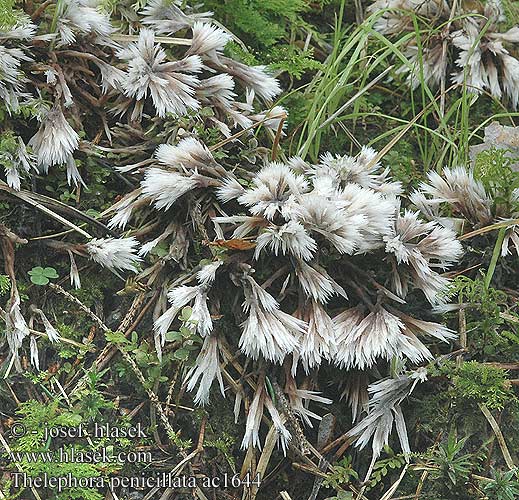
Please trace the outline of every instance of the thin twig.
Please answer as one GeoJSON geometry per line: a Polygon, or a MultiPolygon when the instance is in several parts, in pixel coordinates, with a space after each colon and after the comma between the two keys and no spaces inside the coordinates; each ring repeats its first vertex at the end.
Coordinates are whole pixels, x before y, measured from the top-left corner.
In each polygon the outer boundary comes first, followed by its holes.
{"type": "Polygon", "coordinates": [[[279,118],[287,117],[285,113],[275,115],[269,115],[250,126],[243,129],[227,138],[212,146],[209,149],[211,152],[216,150],[228,143],[242,136],[248,131],[257,127],[267,121],[279,118]]]}
{"type": "MultiPolygon", "coordinates": [[[[155,36],[155,42],[163,44],[170,45],[191,46],[192,42],[192,39],[160,36],[155,36]]],[[[138,35],[120,34],[112,34],[111,37],[112,40],[120,42],[133,42],[138,41],[139,37],[138,35]]]]}
{"type": "Polygon", "coordinates": [[[506,463],[510,470],[512,470],[516,468],[507,446],[507,445],[501,430],[497,422],[485,404],[479,403],[478,405],[480,409],[484,415],[487,419],[495,434],[499,445],[506,463]]]}
{"type": "MultiPolygon", "coordinates": [[[[127,351],[123,347],[116,344],[115,346],[119,351],[124,359],[130,366],[132,370],[144,388],[151,402],[155,408],[164,427],[170,439],[177,434],[172,428],[167,416],[157,395],[149,388],[145,378],[140,369],[127,351]]],[[[92,318],[96,322],[103,332],[108,333],[110,330],[97,315],[96,315],[85,305],[78,299],[58,285],[54,284],[51,284],[52,289],[65,296],[70,301],[75,304],[92,318]]]]}
{"type": "Polygon", "coordinates": [[[286,114],[285,117],[281,118],[272,147],[272,153],[271,158],[274,162],[277,158],[278,149],[280,141],[281,136],[283,131],[283,126],[285,122],[286,118],[286,114]]]}
{"type": "Polygon", "coordinates": [[[489,232],[499,229],[504,228],[515,225],[519,225],[519,219],[512,219],[496,223],[483,227],[462,235],[458,237],[458,240],[464,240],[489,232]]]}

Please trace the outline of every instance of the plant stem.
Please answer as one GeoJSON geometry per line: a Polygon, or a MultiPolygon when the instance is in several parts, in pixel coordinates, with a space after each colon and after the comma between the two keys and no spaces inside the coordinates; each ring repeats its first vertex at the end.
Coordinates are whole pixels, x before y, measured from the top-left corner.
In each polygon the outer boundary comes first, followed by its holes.
{"type": "Polygon", "coordinates": [[[500,229],[498,235],[494,248],[491,260],[485,278],[485,288],[488,289],[490,285],[492,278],[494,274],[498,259],[501,251],[501,247],[505,236],[506,231],[506,227],[500,229]]]}
{"type": "MultiPolygon", "coordinates": [[[[51,33],[55,35],[57,34],[57,26],[58,20],[61,16],[63,13],[64,1],[62,0],[58,0],[55,9],[54,15],[52,21],[51,20],[50,33],[51,33]]],[[[54,50],[55,45],[56,41],[56,37],[55,37],[51,40],[50,49],[54,50]]]]}

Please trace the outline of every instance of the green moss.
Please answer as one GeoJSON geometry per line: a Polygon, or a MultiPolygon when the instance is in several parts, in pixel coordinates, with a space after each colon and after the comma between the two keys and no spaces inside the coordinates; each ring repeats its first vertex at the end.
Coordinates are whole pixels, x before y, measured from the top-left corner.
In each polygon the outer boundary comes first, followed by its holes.
{"type": "Polygon", "coordinates": [[[14,0],[0,0],[0,28],[5,30],[10,28],[15,25],[19,17],[20,12],[15,9],[16,1],[14,0]]]}
{"type": "Polygon", "coordinates": [[[459,397],[472,400],[486,405],[490,409],[502,410],[514,397],[505,371],[489,365],[485,365],[476,361],[463,362],[455,373],[452,379],[457,393],[459,397]]]}
{"type": "Polygon", "coordinates": [[[440,376],[447,377],[450,381],[452,385],[448,390],[450,399],[482,404],[486,405],[489,409],[497,410],[501,410],[507,406],[512,406],[517,402],[510,383],[507,376],[507,372],[493,365],[481,363],[477,361],[467,361],[460,364],[451,361],[443,363],[438,369],[431,369],[432,376],[440,376]]]}

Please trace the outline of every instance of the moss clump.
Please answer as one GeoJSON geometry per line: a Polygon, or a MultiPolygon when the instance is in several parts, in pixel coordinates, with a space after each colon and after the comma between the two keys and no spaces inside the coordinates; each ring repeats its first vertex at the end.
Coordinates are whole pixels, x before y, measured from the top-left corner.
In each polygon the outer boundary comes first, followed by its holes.
{"type": "Polygon", "coordinates": [[[476,361],[470,361],[464,363],[456,370],[452,380],[456,392],[458,396],[464,399],[468,399],[486,405],[489,409],[502,410],[511,400],[515,399],[511,389],[511,385],[504,370],[488,365],[483,364],[476,361]]]}

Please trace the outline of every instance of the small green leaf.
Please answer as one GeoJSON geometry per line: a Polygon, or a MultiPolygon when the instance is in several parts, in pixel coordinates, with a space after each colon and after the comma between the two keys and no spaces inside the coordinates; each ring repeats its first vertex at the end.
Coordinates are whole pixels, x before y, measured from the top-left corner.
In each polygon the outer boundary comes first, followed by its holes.
{"type": "Polygon", "coordinates": [[[174,352],[174,355],[175,359],[182,361],[186,361],[189,357],[190,352],[188,349],[182,348],[174,352]]]}
{"type": "Polygon", "coordinates": [[[59,277],[55,269],[50,267],[44,268],[40,266],[36,266],[28,272],[31,282],[37,285],[45,285],[49,283],[49,279],[53,278],[57,278],[59,277]]]}
{"type": "Polygon", "coordinates": [[[179,317],[180,320],[184,322],[188,321],[190,318],[192,314],[192,308],[188,306],[183,308],[180,316],[179,317]]]}
{"type": "Polygon", "coordinates": [[[58,278],[59,276],[54,268],[50,267],[47,267],[42,270],[42,273],[45,277],[50,278],[58,278]]]}
{"type": "Polygon", "coordinates": [[[181,334],[183,338],[190,338],[193,334],[193,332],[188,328],[183,326],[181,327],[180,328],[180,334],[181,334]]]}
{"type": "Polygon", "coordinates": [[[128,340],[123,333],[119,332],[106,332],[105,335],[106,340],[113,343],[120,344],[125,344],[129,342],[128,340]]]}
{"type": "Polygon", "coordinates": [[[49,279],[43,275],[41,274],[35,274],[30,277],[31,282],[37,285],[45,285],[49,283],[49,279]]]}
{"type": "Polygon", "coordinates": [[[84,213],[89,216],[93,218],[99,218],[101,214],[100,213],[99,211],[93,209],[89,209],[84,213]]]}
{"type": "Polygon", "coordinates": [[[150,254],[154,255],[160,258],[164,257],[165,256],[169,253],[169,246],[165,242],[161,242],[153,248],[151,249],[150,254]]]}
{"type": "Polygon", "coordinates": [[[139,364],[144,365],[149,364],[150,360],[150,356],[145,352],[141,350],[137,349],[138,350],[134,351],[136,360],[139,364]]]}
{"type": "Polygon", "coordinates": [[[173,332],[167,332],[165,337],[166,341],[171,342],[173,342],[184,339],[181,333],[176,331],[171,331],[173,332]]]}

